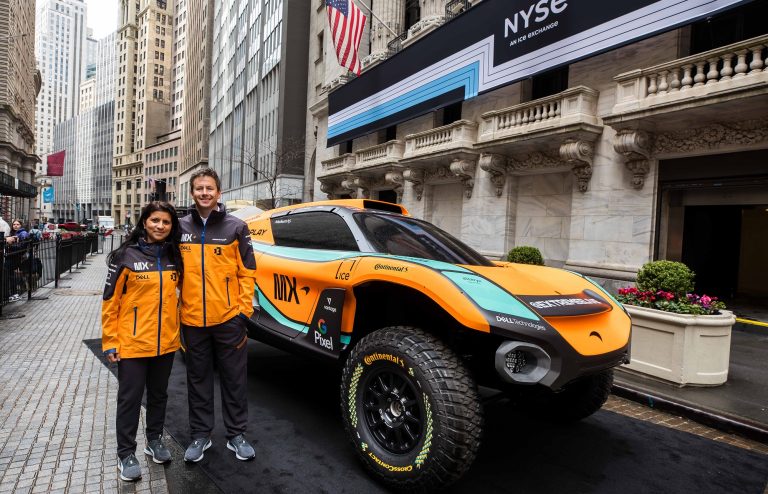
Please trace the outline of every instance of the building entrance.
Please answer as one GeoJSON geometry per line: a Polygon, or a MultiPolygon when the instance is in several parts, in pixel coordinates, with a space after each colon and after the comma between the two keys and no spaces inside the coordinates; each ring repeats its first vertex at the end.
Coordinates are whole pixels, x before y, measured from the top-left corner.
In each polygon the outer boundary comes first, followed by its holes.
{"type": "Polygon", "coordinates": [[[765,247],[768,243],[768,150],[661,161],[659,169],[659,198],[656,258],[683,262],[696,273],[696,293],[714,295],[726,300],[737,299],[768,307],[768,289],[764,281],[768,274],[768,255],[765,247]]]}

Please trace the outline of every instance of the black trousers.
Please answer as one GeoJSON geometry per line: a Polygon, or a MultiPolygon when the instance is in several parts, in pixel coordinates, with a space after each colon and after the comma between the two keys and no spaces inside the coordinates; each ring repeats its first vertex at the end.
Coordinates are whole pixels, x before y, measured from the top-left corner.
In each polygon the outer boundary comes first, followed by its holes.
{"type": "Polygon", "coordinates": [[[182,334],[186,348],[186,359],[190,431],[192,439],[210,436],[214,426],[214,357],[219,372],[223,419],[228,440],[245,432],[248,419],[247,388],[247,334],[244,320],[239,316],[218,325],[203,328],[182,325],[182,334]]]}
{"type": "Polygon", "coordinates": [[[142,358],[123,358],[118,363],[118,380],[119,384],[116,420],[118,455],[121,459],[136,451],[136,436],[139,420],[142,397],[146,387],[147,394],[146,421],[146,435],[147,441],[159,438],[163,430],[167,400],[167,387],[174,360],[174,353],[169,353],[161,356],[142,358]]]}

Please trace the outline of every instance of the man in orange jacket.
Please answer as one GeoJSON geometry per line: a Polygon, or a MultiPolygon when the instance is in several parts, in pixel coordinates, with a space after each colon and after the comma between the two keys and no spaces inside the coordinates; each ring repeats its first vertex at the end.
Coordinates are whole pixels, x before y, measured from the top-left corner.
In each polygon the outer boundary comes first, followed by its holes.
{"type": "Polygon", "coordinates": [[[190,190],[195,206],[181,221],[182,238],[180,247],[184,263],[184,278],[181,300],[182,336],[186,347],[189,417],[192,441],[185,452],[185,461],[196,462],[202,460],[204,451],[212,445],[210,437],[214,424],[213,359],[217,361],[220,379],[222,410],[227,439],[227,448],[234,451],[238,460],[248,460],[255,457],[255,451],[244,436],[248,420],[247,397],[247,331],[245,322],[253,312],[252,300],[255,286],[256,264],[247,226],[243,221],[228,214],[218,201],[221,195],[221,183],[215,171],[208,167],[194,173],[190,180],[190,190]]]}

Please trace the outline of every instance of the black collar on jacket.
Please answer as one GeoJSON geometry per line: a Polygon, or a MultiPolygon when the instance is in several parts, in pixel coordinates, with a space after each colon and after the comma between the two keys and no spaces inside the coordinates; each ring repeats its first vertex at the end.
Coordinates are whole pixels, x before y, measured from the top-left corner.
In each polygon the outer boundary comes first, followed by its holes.
{"type": "MultiPolygon", "coordinates": [[[[216,223],[222,220],[226,215],[226,210],[225,206],[221,203],[217,203],[218,209],[212,211],[208,217],[206,224],[211,223],[216,223]]],[[[194,220],[202,226],[203,224],[202,219],[198,211],[194,205],[191,208],[191,214],[194,220]]]]}
{"type": "Polygon", "coordinates": [[[155,257],[162,256],[166,254],[169,247],[168,242],[156,243],[148,243],[144,238],[139,238],[136,247],[142,252],[147,255],[155,257]]]}

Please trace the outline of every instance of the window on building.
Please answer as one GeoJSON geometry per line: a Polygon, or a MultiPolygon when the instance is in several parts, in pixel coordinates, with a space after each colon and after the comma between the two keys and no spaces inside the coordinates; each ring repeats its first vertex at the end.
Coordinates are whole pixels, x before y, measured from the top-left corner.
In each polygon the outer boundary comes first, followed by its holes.
{"type": "Polygon", "coordinates": [[[462,101],[445,106],[435,112],[435,127],[451,124],[461,119],[462,111],[462,101]]]}
{"type": "Polygon", "coordinates": [[[378,144],[382,144],[396,139],[396,135],[397,127],[396,125],[385,128],[379,131],[377,137],[378,144]]]}
{"type": "Polygon", "coordinates": [[[534,76],[523,84],[523,97],[528,101],[536,100],[565,91],[568,87],[568,82],[569,66],[565,66],[556,68],[534,76]],[[525,98],[527,92],[530,96],[525,98]]]}
{"type": "Polygon", "coordinates": [[[346,141],[339,144],[339,155],[348,154],[353,152],[353,140],[348,140],[350,141],[346,141]]]}
{"type": "Polygon", "coordinates": [[[690,44],[690,54],[695,54],[707,51],[723,46],[755,37],[766,33],[765,20],[768,16],[768,0],[759,0],[705,19],[691,25],[690,44]]]}
{"type": "Polygon", "coordinates": [[[419,0],[406,0],[405,9],[405,29],[406,31],[420,20],[420,11],[419,0]]]}

